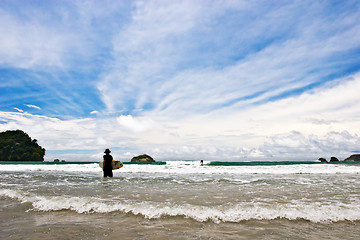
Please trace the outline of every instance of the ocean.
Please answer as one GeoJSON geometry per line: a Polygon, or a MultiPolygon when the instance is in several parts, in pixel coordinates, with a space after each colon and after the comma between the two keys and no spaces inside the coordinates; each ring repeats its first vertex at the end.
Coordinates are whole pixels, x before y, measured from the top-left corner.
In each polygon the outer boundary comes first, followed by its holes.
{"type": "Polygon", "coordinates": [[[114,171],[114,178],[103,178],[101,169],[97,163],[55,163],[51,162],[35,163],[18,162],[14,163],[0,162],[0,239],[359,239],[360,233],[360,163],[352,162],[327,163],[310,162],[206,162],[201,166],[199,161],[167,161],[160,164],[124,164],[123,168],[114,171]]]}

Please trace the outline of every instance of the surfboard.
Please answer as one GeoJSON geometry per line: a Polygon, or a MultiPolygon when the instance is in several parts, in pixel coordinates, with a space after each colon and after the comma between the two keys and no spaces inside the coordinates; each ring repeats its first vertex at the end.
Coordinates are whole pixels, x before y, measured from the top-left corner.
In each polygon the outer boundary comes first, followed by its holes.
{"type": "MultiPolygon", "coordinates": [[[[111,166],[112,164],[112,169],[115,170],[120,168],[123,167],[123,163],[121,161],[113,160],[112,161],[111,166]]],[[[103,161],[99,163],[99,165],[102,169],[104,165],[104,161],[103,161]]]]}

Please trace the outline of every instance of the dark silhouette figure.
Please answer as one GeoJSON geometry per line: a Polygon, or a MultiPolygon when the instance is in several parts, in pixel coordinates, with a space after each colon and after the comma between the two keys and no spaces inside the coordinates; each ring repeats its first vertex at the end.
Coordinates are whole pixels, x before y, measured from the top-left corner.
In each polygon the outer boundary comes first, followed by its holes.
{"type": "Polygon", "coordinates": [[[203,160],[200,160],[200,164],[203,165],[203,160]]]}
{"type": "Polygon", "coordinates": [[[113,177],[112,167],[111,163],[113,159],[113,157],[108,153],[112,152],[108,149],[106,149],[104,153],[105,153],[104,157],[103,155],[104,163],[103,167],[104,177],[113,177]]]}

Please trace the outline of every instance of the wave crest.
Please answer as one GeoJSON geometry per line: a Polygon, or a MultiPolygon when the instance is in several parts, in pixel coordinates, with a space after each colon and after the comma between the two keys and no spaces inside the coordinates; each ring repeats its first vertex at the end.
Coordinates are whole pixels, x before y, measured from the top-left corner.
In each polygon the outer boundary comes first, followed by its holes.
{"type": "Polygon", "coordinates": [[[284,219],[293,220],[303,219],[313,222],[328,222],[351,221],[356,221],[360,220],[360,203],[345,204],[339,203],[330,205],[326,205],[318,203],[306,203],[302,202],[292,203],[275,203],[271,204],[259,203],[242,203],[212,206],[202,206],[186,204],[178,205],[167,202],[139,202],[119,200],[109,200],[92,197],[42,196],[37,196],[15,190],[3,189],[0,192],[0,196],[17,200],[22,203],[31,203],[33,207],[32,211],[53,211],[68,210],[80,213],[101,213],[118,212],[129,213],[142,216],[149,219],[154,219],[171,216],[180,216],[193,219],[200,222],[212,221],[216,223],[225,222],[237,222],[251,220],[271,220],[280,218],[284,219]]]}

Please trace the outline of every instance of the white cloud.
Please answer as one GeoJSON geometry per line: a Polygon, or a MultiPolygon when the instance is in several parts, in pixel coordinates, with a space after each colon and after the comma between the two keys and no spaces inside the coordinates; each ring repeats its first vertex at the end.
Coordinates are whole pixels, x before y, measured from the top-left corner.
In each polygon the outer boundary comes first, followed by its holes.
{"type": "MultiPolygon", "coordinates": [[[[360,96],[356,93],[360,86],[360,75],[339,80],[335,83],[330,83],[299,96],[295,96],[242,109],[240,105],[236,104],[224,109],[214,111],[208,114],[203,114],[184,116],[180,119],[172,116],[162,122],[167,126],[177,126],[167,130],[174,135],[162,136],[165,142],[180,146],[188,144],[199,147],[196,152],[202,147],[206,148],[210,146],[220,150],[215,155],[226,157],[219,153],[226,148],[230,155],[236,156],[236,152],[243,152],[243,158],[256,157],[260,159],[268,158],[275,159],[316,159],[320,156],[331,154],[339,157],[344,157],[354,151],[358,151],[357,146],[359,132],[360,116],[358,109],[360,108],[360,96]],[[337,143],[328,136],[338,136],[333,133],[346,133],[350,133],[347,140],[342,140],[337,143]],[[315,138],[319,141],[309,141],[315,138]],[[250,149],[248,152],[241,149],[250,149]],[[322,147],[319,147],[320,142],[322,147]]],[[[152,117],[162,114],[155,112],[150,113],[152,117]]],[[[164,148],[174,148],[166,144],[164,148]]]]}
{"type": "Polygon", "coordinates": [[[95,115],[93,114],[98,114],[99,112],[95,110],[93,111],[91,111],[90,114],[95,115]]]}
{"type": "Polygon", "coordinates": [[[85,118],[86,119],[63,120],[56,118],[52,118],[39,115],[35,115],[23,112],[22,113],[10,112],[0,112],[0,121],[3,122],[0,126],[0,130],[17,129],[21,129],[28,133],[33,138],[38,139],[40,144],[44,144],[45,148],[53,150],[70,149],[90,149],[96,146],[103,147],[95,143],[98,137],[103,137],[100,125],[97,129],[97,123],[85,118]],[[99,133],[95,132],[99,128],[99,133]]]}
{"type": "Polygon", "coordinates": [[[63,71],[72,68],[81,68],[85,61],[88,65],[90,60],[98,58],[99,51],[103,50],[109,47],[109,42],[104,40],[104,38],[110,38],[114,27],[120,27],[122,20],[115,17],[121,16],[125,8],[128,3],[109,1],[68,1],[62,2],[53,4],[49,2],[39,5],[30,3],[22,4],[9,4],[8,8],[4,7],[0,7],[0,21],[2,24],[0,28],[0,64],[6,66],[31,70],[41,69],[47,72],[58,70],[63,71]]]}
{"type": "MultiPolygon", "coordinates": [[[[48,150],[48,154],[46,155],[46,159],[51,161],[55,158],[70,160],[76,160],[89,161],[89,157],[93,155],[91,153],[84,150],[101,151],[106,148],[121,148],[125,152],[136,147],[135,142],[134,133],[124,133],[123,128],[120,128],[116,118],[108,118],[104,119],[96,118],[85,118],[65,120],[37,115],[24,112],[0,112],[0,131],[20,129],[28,133],[32,138],[36,138],[41,146],[48,150]],[[75,154],[74,150],[81,150],[75,154]]],[[[115,151],[114,154],[120,154],[115,151]]]]}
{"type": "Polygon", "coordinates": [[[69,39],[62,33],[53,29],[45,27],[42,23],[34,21],[35,22],[25,22],[6,12],[0,9],[0,21],[4,27],[0,28],[0,34],[2,37],[0,41],[0,64],[23,68],[31,68],[37,66],[54,66],[61,67],[63,66],[62,57],[68,47],[69,39]]]}
{"type": "Polygon", "coordinates": [[[142,117],[134,117],[130,115],[125,116],[123,115],[122,115],[117,118],[117,122],[120,123],[118,124],[128,130],[135,132],[144,132],[156,129],[160,127],[159,124],[158,124],[151,119],[142,117]]]}
{"type": "MultiPolygon", "coordinates": [[[[118,147],[117,154],[124,160],[128,160],[127,151],[133,155],[147,153],[152,155],[159,160],[184,159],[239,160],[258,160],[262,159],[285,160],[304,160],[335,156],[342,159],[359,150],[360,138],[359,126],[360,122],[360,97],[358,93],[360,86],[360,78],[358,74],[353,76],[341,79],[300,95],[265,103],[242,109],[240,103],[205,114],[193,114],[179,118],[171,115],[163,115],[155,109],[140,117],[135,117],[131,115],[122,115],[118,117],[96,118],[84,118],[65,120],[30,114],[25,112],[0,112],[0,130],[21,129],[27,132],[32,138],[36,138],[42,146],[49,150],[86,149],[101,151],[106,148],[118,147]]],[[[87,153],[70,155],[80,160],[87,160],[87,153]]],[[[56,157],[68,159],[69,155],[56,157]]]]}
{"type": "Polygon", "coordinates": [[[333,156],[338,157],[341,161],[352,153],[360,151],[360,137],[356,134],[353,135],[346,131],[338,132],[332,131],[334,132],[329,132],[324,136],[321,137],[313,134],[306,137],[302,134],[298,132],[293,132],[289,134],[277,135],[271,137],[269,142],[260,147],[261,151],[268,157],[272,157],[275,159],[293,159],[304,160],[313,158],[315,160],[321,157],[327,158],[328,160],[333,156]]]}
{"type": "Polygon", "coordinates": [[[29,104],[23,104],[26,106],[30,108],[41,109],[41,108],[35,105],[29,104]]]}
{"type": "MultiPolygon", "coordinates": [[[[327,157],[334,156],[343,159],[354,152],[359,151],[360,137],[359,127],[360,123],[360,116],[359,112],[360,96],[356,93],[360,86],[360,75],[355,75],[315,89],[308,93],[258,105],[251,108],[241,109],[236,104],[210,113],[185,116],[179,119],[173,116],[163,116],[155,110],[141,117],[135,117],[131,115],[122,115],[118,117],[98,118],[84,118],[69,120],[64,120],[21,112],[0,112],[0,130],[15,129],[21,129],[28,132],[30,136],[37,139],[41,145],[50,150],[83,149],[94,149],[100,152],[105,148],[120,148],[115,153],[123,160],[129,160],[129,155],[147,153],[159,160],[187,159],[232,160],[260,160],[264,159],[281,160],[315,160],[320,157],[327,157]]],[[[80,160],[86,160],[87,153],[74,155],[80,160]]]]}

